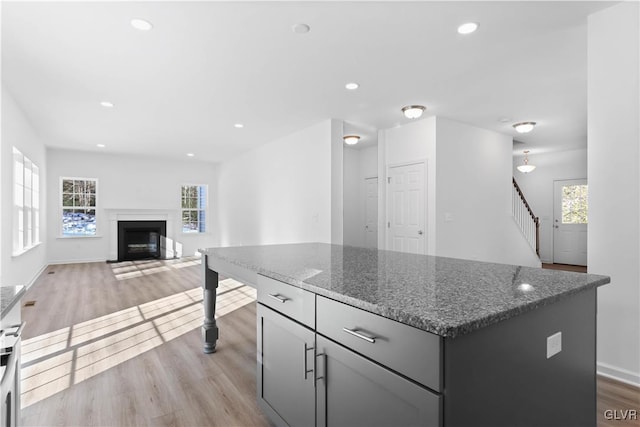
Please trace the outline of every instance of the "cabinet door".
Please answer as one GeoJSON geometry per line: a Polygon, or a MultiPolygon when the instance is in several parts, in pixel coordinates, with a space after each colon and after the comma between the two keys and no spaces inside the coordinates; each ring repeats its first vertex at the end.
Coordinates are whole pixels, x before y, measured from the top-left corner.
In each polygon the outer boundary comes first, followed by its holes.
{"type": "Polygon", "coordinates": [[[383,427],[394,426],[441,426],[441,397],[393,372],[317,334],[318,374],[321,378],[317,384],[318,426],[336,427],[349,426],[383,427]]]}
{"type": "Polygon", "coordinates": [[[314,342],[314,332],[294,321],[259,303],[257,309],[258,336],[257,351],[257,396],[260,407],[276,425],[296,427],[315,427],[314,342]]]}

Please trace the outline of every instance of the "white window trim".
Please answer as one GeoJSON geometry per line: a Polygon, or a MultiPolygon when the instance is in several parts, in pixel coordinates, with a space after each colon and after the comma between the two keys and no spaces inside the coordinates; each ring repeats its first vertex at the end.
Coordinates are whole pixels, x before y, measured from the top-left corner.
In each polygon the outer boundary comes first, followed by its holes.
{"type": "Polygon", "coordinates": [[[12,150],[12,202],[13,228],[12,256],[17,257],[35,248],[41,244],[40,235],[40,226],[41,216],[39,215],[41,206],[40,199],[40,167],[34,162],[26,156],[17,148],[13,145],[12,150]],[[19,208],[16,204],[17,193],[16,189],[17,185],[16,178],[17,174],[16,167],[16,157],[21,157],[22,191],[22,203],[19,208]],[[31,182],[30,193],[31,195],[30,206],[25,209],[25,166],[26,162],[30,162],[31,182]],[[31,218],[31,237],[30,241],[26,242],[28,234],[23,225],[22,238],[22,245],[20,245],[20,228],[19,230],[20,219],[19,209],[23,208],[22,217],[22,222],[25,223],[25,218],[31,218]],[[34,167],[37,171],[37,180],[33,180],[33,173],[34,167]]]}
{"type": "Polygon", "coordinates": [[[58,239],[73,239],[92,238],[101,237],[99,234],[98,220],[99,218],[98,213],[99,199],[98,195],[99,189],[99,185],[98,178],[62,176],[59,178],[58,211],[58,239]],[[65,208],[63,205],[63,180],[76,180],[95,181],[95,207],[94,207],[96,214],[96,233],[93,235],[63,235],[63,212],[65,208]]]}
{"type": "Polygon", "coordinates": [[[184,183],[180,185],[179,195],[180,195],[178,204],[180,213],[179,217],[180,229],[180,233],[185,236],[202,236],[210,233],[209,230],[209,186],[206,184],[188,183],[184,183]],[[182,208],[182,187],[186,186],[204,187],[206,192],[206,196],[205,205],[204,209],[199,210],[204,210],[205,214],[205,230],[201,232],[202,231],[192,232],[185,232],[183,227],[182,216],[184,210],[187,210],[182,208]]]}

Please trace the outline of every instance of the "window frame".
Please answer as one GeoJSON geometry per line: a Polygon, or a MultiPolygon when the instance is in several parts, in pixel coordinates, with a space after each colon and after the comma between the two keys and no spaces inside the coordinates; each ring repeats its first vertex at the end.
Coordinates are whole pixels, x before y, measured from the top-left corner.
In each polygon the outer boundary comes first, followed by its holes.
{"type": "MultiPolygon", "coordinates": [[[[201,235],[208,232],[208,227],[209,195],[208,184],[203,184],[185,183],[180,186],[180,195],[179,199],[180,213],[180,232],[184,235],[201,235]],[[183,199],[183,188],[188,187],[204,188],[205,195],[204,198],[204,207],[200,208],[184,208],[182,203],[183,199]],[[204,221],[198,220],[197,224],[199,224],[198,230],[190,231],[185,231],[184,215],[185,211],[204,213],[204,221]]],[[[198,213],[197,217],[200,218],[198,213]]]]}
{"type": "Polygon", "coordinates": [[[41,244],[40,235],[40,222],[41,218],[40,211],[40,167],[13,145],[12,150],[12,214],[13,218],[12,237],[12,256],[19,256],[25,253],[41,244]],[[18,171],[17,163],[21,164],[18,171]]]}
{"type": "Polygon", "coordinates": [[[98,224],[98,211],[99,199],[98,195],[99,189],[99,185],[98,178],[65,176],[60,176],[59,181],[59,195],[58,202],[59,226],[58,230],[59,234],[59,238],[67,239],[82,238],[92,238],[99,237],[98,233],[99,229],[98,224]],[[64,234],[64,209],[94,209],[96,221],[95,222],[96,228],[94,234],[64,234]],[[69,180],[78,181],[93,181],[95,189],[94,198],[94,206],[85,206],[81,207],[71,206],[73,207],[64,206],[64,182],[69,180]]]}

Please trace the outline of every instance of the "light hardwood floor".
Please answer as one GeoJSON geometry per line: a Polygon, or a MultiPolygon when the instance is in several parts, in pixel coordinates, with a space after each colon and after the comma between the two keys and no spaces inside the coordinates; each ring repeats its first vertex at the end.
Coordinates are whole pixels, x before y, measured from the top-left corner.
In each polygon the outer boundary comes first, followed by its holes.
{"type": "MultiPolygon", "coordinates": [[[[213,355],[204,355],[201,350],[202,295],[200,287],[200,260],[177,260],[110,264],[98,263],[50,266],[27,293],[23,301],[35,300],[36,306],[22,308],[23,319],[28,321],[23,333],[23,404],[22,421],[25,426],[235,426],[243,427],[268,426],[268,422],[258,409],[255,397],[256,340],[255,325],[255,290],[228,279],[220,283],[218,304],[219,324],[221,331],[218,352],[213,355]]],[[[640,426],[640,422],[607,421],[604,416],[605,409],[616,410],[637,409],[640,413],[640,390],[617,382],[599,378],[598,427],[617,427],[640,426]]]]}

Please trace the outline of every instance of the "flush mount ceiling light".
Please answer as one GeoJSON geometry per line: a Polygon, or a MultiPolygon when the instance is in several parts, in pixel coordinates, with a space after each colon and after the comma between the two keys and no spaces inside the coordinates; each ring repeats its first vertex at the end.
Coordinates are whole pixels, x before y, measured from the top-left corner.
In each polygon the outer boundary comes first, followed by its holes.
{"type": "Polygon", "coordinates": [[[344,142],[348,145],[354,145],[358,143],[360,138],[360,136],[356,135],[347,135],[343,136],[343,138],[344,142]]]}
{"type": "Polygon", "coordinates": [[[189,157],[193,157],[196,155],[193,153],[187,153],[186,155],[189,157]]]}
{"type": "Polygon", "coordinates": [[[310,30],[310,26],[306,24],[302,23],[297,23],[292,26],[292,31],[297,34],[304,34],[309,32],[310,30]]]}
{"type": "Polygon", "coordinates": [[[478,27],[478,24],[473,22],[469,22],[463,24],[459,26],[457,30],[459,34],[465,35],[470,34],[476,31],[478,27]]]}
{"type": "Polygon", "coordinates": [[[241,123],[237,123],[233,125],[235,126],[234,127],[239,129],[244,127],[245,126],[241,123]]]}
{"type": "Polygon", "coordinates": [[[130,21],[131,26],[136,29],[142,31],[147,31],[152,30],[153,26],[150,22],[143,19],[137,18],[135,18],[130,21]]]}
{"type": "Polygon", "coordinates": [[[350,82],[346,84],[345,83],[345,88],[349,90],[354,90],[359,88],[359,84],[355,82],[350,82]]]}
{"type": "Polygon", "coordinates": [[[524,164],[517,167],[518,170],[523,173],[530,173],[537,167],[528,163],[528,156],[529,150],[525,150],[524,153],[525,153],[524,164]]]}
{"type": "Polygon", "coordinates": [[[526,133],[531,132],[536,124],[536,122],[522,122],[518,123],[512,125],[518,133],[526,133]]]}
{"type": "Polygon", "coordinates": [[[402,111],[406,118],[412,119],[416,119],[420,117],[423,113],[425,111],[426,107],[419,105],[409,105],[411,106],[407,106],[403,107],[401,111],[402,111]]]}
{"type": "Polygon", "coordinates": [[[114,106],[115,105],[111,102],[107,101],[103,101],[99,103],[101,104],[100,105],[106,108],[113,108],[114,106]]]}

